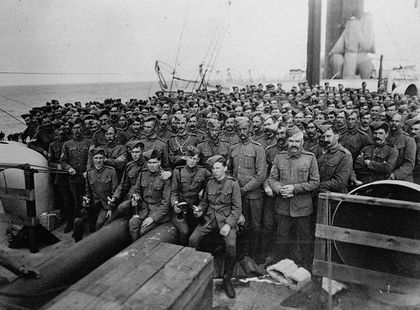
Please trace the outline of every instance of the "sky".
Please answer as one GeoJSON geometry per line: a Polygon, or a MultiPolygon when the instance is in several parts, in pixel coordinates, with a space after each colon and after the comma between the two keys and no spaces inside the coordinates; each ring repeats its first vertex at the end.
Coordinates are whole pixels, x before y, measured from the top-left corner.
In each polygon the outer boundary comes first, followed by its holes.
{"type": "MultiPolygon", "coordinates": [[[[249,79],[250,75],[255,79],[282,79],[290,69],[306,69],[306,55],[308,0],[120,0],[9,0],[0,2],[0,72],[84,73],[84,75],[0,75],[0,85],[145,81],[155,80],[154,63],[159,60],[167,64],[161,67],[168,73],[176,67],[177,75],[188,78],[196,78],[199,64],[204,62],[211,65],[213,78],[225,78],[228,67],[233,78],[249,79]]],[[[366,10],[373,12],[378,55],[382,52],[387,53],[388,58],[409,63],[418,56],[420,14],[413,13],[414,0],[366,0],[366,10]],[[390,49],[403,46],[404,42],[415,43],[414,47],[403,48],[391,54],[390,49]],[[387,37],[397,37],[386,44],[387,37]]]]}

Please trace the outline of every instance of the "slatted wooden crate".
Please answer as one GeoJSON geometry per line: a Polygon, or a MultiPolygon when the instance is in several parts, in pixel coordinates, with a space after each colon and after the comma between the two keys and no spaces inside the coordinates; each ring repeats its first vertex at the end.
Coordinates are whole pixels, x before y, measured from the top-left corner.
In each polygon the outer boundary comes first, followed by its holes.
{"type": "MultiPolygon", "coordinates": [[[[327,242],[337,241],[395,251],[405,253],[420,255],[420,240],[405,238],[383,234],[345,228],[335,226],[331,223],[328,215],[331,214],[331,203],[345,202],[364,205],[367,209],[371,206],[379,206],[383,207],[404,209],[420,211],[420,203],[398,200],[354,195],[350,195],[335,193],[321,193],[319,196],[318,213],[315,235],[315,247],[313,267],[313,275],[330,278],[340,281],[364,285],[373,288],[381,288],[385,290],[390,287],[394,292],[403,293],[412,293],[414,288],[420,288],[420,279],[401,276],[393,274],[328,261],[327,256],[327,242]]],[[[351,204],[345,207],[351,208],[351,204]]]]}
{"type": "Polygon", "coordinates": [[[151,239],[140,239],[105,263],[44,306],[44,309],[111,309],[212,309],[212,298],[213,260],[210,254],[196,251],[191,248],[161,242],[151,239]]]}

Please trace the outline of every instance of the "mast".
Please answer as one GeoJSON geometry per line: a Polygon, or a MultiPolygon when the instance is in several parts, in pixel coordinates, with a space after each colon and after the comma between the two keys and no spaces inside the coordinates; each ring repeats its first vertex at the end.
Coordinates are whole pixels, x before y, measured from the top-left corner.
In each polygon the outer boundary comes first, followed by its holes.
{"type": "Polygon", "coordinates": [[[308,82],[310,86],[317,84],[319,84],[320,78],[320,57],[321,25],[321,18],[322,0],[308,0],[309,9],[308,16],[308,31],[307,54],[307,60],[306,77],[308,82]]]}

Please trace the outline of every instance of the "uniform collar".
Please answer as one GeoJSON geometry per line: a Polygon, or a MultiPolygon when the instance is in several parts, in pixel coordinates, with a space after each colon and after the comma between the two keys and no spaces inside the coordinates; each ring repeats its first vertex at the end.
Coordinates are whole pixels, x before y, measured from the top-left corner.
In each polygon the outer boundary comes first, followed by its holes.
{"type": "Polygon", "coordinates": [[[97,167],[95,166],[94,165],[95,170],[97,173],[101,173],[105,168],[105,164],[104,163],[100,169],[95,168],[97,167]]]}
{"type": "Polygon", "coordinates": [[[241,144],[246,145],[250,144],[251,143],[251,139],[249,136],[245,141],[241,140],[240,139],[241,144]]]}
{"type": "Polygon", "coordinates": [[[331,148],[328,148],[327,152],[330,153],[334,153],[340,149],[340,144],[337,144],[337,145],[331,148]]]}

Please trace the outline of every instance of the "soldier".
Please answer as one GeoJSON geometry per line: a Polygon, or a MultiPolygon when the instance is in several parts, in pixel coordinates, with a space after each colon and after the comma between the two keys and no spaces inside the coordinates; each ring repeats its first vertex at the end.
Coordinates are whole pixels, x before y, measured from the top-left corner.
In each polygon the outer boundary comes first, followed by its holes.
{"type": "Polygon", "coordinates": [[[239,143],[240,140],[238,135],[235,129],[235,118],[233,115],[229,115],[224,124],[224,132],[220,135],[220,139],[222,139],[228,141],[230,145],[231,146],[237,143],[239,143]]]}
{"type": "Polygon", "coordinates": [[[132,121],[130,125],[130,128],[127,133],[127,140],[128,142],[133,141],[137,141],[144,137],[143,128],[143,119],[137,116],[132,121]]]}
{"type": "Polygon", "coordinates": [[[144,136],[139,141],[143,143],[144,147],[144,150],[156,150],[161,153],[162,163],[162,168],[169,168],[169,162],[168,147],[166,142],[157,135],[158,121],[156,117],[152,116],[149,116],[144,119],[144,136]]]}
{"type": "Polygon", "coordinates": [[[200,130],[198,130],[198,123],[197,116],[195,115],[188,115],[187,118],[187,122],[188,132],[192,134],[194,134],[198,137],[199,141],[203,141],[206,137],[206,133],[200,130]]]}
{"type": "Polygon", "coordinates": [[[37,129],[36,133],[28,144],[28,147],[40,153],[47,158],[48,154],[49,145],[54,141],[55,137],[55,133],[54,128],[52,125],[51,119],[49,115],[45,115],[42,119],[42,123],[37,129]]]}
{"type": "Polygon", "coordinates": [[[311,244],[312,240],[311,231],[311,223],[310,216],[313,212],[312,197],[312,192],[315,191],[319,183],[319,175],[317,162],[314,154],[306,151],[302,149],[303,139],[303,133],[297,129],[293,129],[290,133],[288,140],[288,151],[279,153],[276,157],[272,166],[268,182],[275,195],[275,210],[276,212],[275,217],[277,230],[273,247],[275,252],[269,256],[266,263],[274,262],[283,257],[289,257],[286,251],[292,228],[296,232],[298,244],[301,254],[301,263],[305,268],[310,270],[312,262],[312,255],[311,244]]]}
{"type": "Polygon", "coordinates": [[[87,165],[89,148],[91,141],[83,136],[83,123],[79,118],[72,127],[73,138],[63,144],[62,155],[61,153],[60,163],[63,169],[64,170],[69,172],[69,181],[71,193],[74,200],[73,209],[69,212],[67,224],[64,230],[65,233],[70,232],[73,228],[73,223],[74,217],[79,215],[81,208],[81,198],[85,192],[85,180],[83,175],[86,171],[87,165]]]}
{"type": "Polygon", "coordinates": [[[170,164],[172,168],[175,168],[176,166],[185,164],[184,156],[185,156],[187,148],[190,146],[196,146],[200,142],[198,138],[195,134],[190,134],[186,129],[186,119],[185,115],[174,115],[178,120],[178,128],[176,136],[171,137],[168,142],[169,150],[169,154],[170,164]]]}
{"type": "Polygon", "coordinates": [[[359,156],[361,149],[372,142],[367,134],[359,129],[358,124],[359,120],[359,116],[357,111],[353,111],[348,115],[347,122],[348,125],[346,133],[340,134],[339,143],[345,148],[350,151],[354,160],[359,156]]]}
{"type": "Polygon", "coordinates": [[[214,119],[210,119],[207,123],[207,139],[199,143],[197,147],[200,153],[201,162],[202,166],[207,160],[207,159],[215,155],[221,155],[227,158],[228,153],[230,145],[229,142],[220,138],[220,133],[221,125],[220,121],[214,119]]]}
{"type": "Polygon", "coordinates": [[[244,251],[243,256],[247,254],[255,257],[256,253],[259,235],[261,231],[263,199],[264,194],[262,186],[267,175],[266,156],[264,149],[261,145],[250,138],[251,122],[245,117],[238,118],[237,129],[241,142],[230,147],[228,158],[228,166],[234,178],[238,180],[240,186],[242,198],[242,208],[245,219],[245,233],[241,240],[244,244],[240,249],[244,251]]]}
{"type": "Polygon", "coordinates": [[[416,145],[416,157],[415,166],[413,172],[413,179],[414,183],[419,184],[420,184],[420,119],[418,118],[417,118],[413,120],[411,128],[411,134],[414,139],[415,139],[416,145]]]}
{"type": "Polygon", "coordinates": [[[171,191],[171,204],[177,216],[172,220],[179,230],[180,236],[180,242],[182,245],[186,245],[191,232],[194,230],[198,223],[193,214],[193,206],[198,206],[199,202],[199,193],[203,190],[206,183],[211,174],[208,170],[203,167],[198,165],[200,158],[200,152],[198,148],[190,146],[187,151],[186,156],[186,165],[175,168],[173,172],[171,191]],[[185,206],[181,209],[180,205],[184,205],[185,206]]]}
{"type": "Polygon", "coordinates": [[[170,197],[171,185],[169,179],[164,180],[160,177],[163,171],[161,167],[161,156],[159,151],[153,150],[149,150],[143,154],[147,161],[147,167],[142,169],[135,185],[135,192],[133,196],[134,213],[129,222],[129,229],[132,240],[136,240],[159,225],[170,220],[170,197]]]}
{"type": "Polygon", "coordinates": [[[169,121],[167,112],[164,112],[161,116],[159,120],[159,131],[158,129],[159,137],[162,139],[166,142],[168,142],[171,137],[175,135],[174,131],[168,126],[169,121]]]}
{"type": "Polygon", "coordinates": [[[355,159],[354,167],[357,177],[357,185],[373,182],[374,181],[387,179],[388,175],[393,171],[398,155],[397,149],[392,145],[386,142],[388,136],[389,128],[388,124],[384,122],[375,122],[371,124],[374,138],[374,144],[371,144],[364,147],[356,160],[355,159]]]}
{"type": "MultiPolygon", "coordinates": [[[[335,123],[335,126],[339,134],[340,138],[347,132],[347,113],[344,111],[340,111],[335,115],[337,115],[335,123]]],[[[333,122],[332,124],[334,124],[333,122]]]]}
{"type": "Polygon", "coordinates": [[[261,115],[261,114],[257,113],[259,114],[255,115],[252,119],[252,125],[253,129],[252,134],[251,136],[254,141],[257,141],[263,138],[264,134],[263,125],[264,120],[261,115]]]}
{"type": "MultiPolygon", "coordinates": [[[[100,112],[99,119],[100,123],[100,127],[97,131],[92,134],[92,139],[91,141],[92,147],[106,146],[107,142],[105,137],[105,133],[107,132],[109,126],[111,125],[110,118],[109,114],[107,110],[104,110],[100,112]]],[[[123,131],[116,130],[116,136],[120,144],[124,145],[126,142],[126,137],[123,131]]]]}
{"type": "Polygon", "coordinates": [[[371,113],[368,111],[361,116],[360,123],[360,127],[359,129],[363,132],[367,134],[371,141],[373,141],[373,134],[371,130],[370,125],[372,122],[371,113]]]}
{"type": "Polygon", "coordinates": [[[265,149],[269,146],[276,144],[276,134],[277,126],[278,124],[274,122],[274,120],[271,116],[264,121],[263,125],[264,129],[264,136],[255,142],[259,142],[264,148],[265,149]]]}
{"type": "Polygon", "coordinates": [[[228,298],[235,298],[235,291],[232,285],[231,280],[235,264],[236,252],[236,228],[238,220],[241,214],[241,192],[238,182],[233,178],[226,175],[227,168],[225,158],[219,155],[217,155],[208,159],[208,164],[212,166],[213,177],[209,179],[205,188],[204,194],[197,211],[193,211],[196,217],[204,216],[204,223],[197,226],[189,239],[189,247],[197,248],[203,238],[210,233],[217,230],[223,238],[225,245],[225,264],[223,281],[222,285],[228,298]]]}
{"type": "Polygon", "coordinates": [[[314,153],[317,159],[322,155],[322,149],[319,143],[319,138],[317,130],[317,128],[315,125],[315,121],[311,120],[307,122],[303,122],[303,123],[305,127],[306,137],[304,137],[303,148],[305,150],[309,152],[314,153]]]}
{"type": "Polygon", "coordinates": [[[393,145],[397,148],[398,152],[398,156],[396,164],[394,169],[389,176],[388,179],[393,180],[402,180],[412,182],[413,180],[413,171],[415,164],[416,149],[416,145],[415,140],[402,130],[403,123],[402,119],[403,119],[402,115],[398,113],[394,114],[390,123],[390,134],[387,139],[387,142],[393,145]]]}
{"type": "Polygon", "coordinates": [[[84,207],[81,213],[81,216],[75,219],[74,226],[73,236],[76,242],[80,241],[83,237],[84,229],[84,223],[88,220],[90,231],[93,232],[101,228],[111,216],[113,210],[108,203],[110,197],[117,187],[118,185],[116,170],[112,167],[105,165],[105,150],[101,148],[95,148],[91,151],[93,158],[94,168],[87,171],[86,178],[86,193],[83,199],[84,203],[84,207]]]}
{"type": "Polygon", "coordinates": [[[318,159],[318,163],[320,175],[320,179],[319,190],[336,192],[347,193],[347,186],[352,170],[353,159],[350,152],[339,144],[338,139],[339,135],[337,130],[334,126],[328,125],[319,125],[318,127],[323,135],[323,140],[326,150],[318,159]]]}

